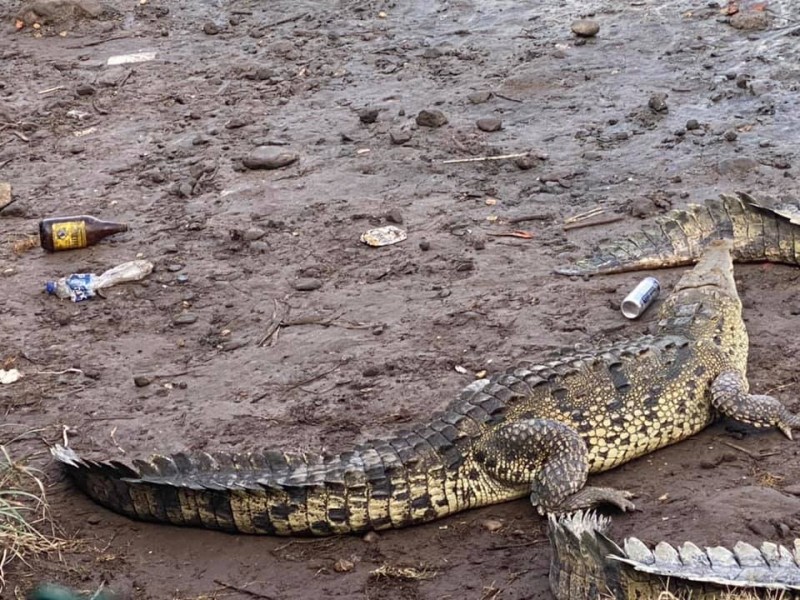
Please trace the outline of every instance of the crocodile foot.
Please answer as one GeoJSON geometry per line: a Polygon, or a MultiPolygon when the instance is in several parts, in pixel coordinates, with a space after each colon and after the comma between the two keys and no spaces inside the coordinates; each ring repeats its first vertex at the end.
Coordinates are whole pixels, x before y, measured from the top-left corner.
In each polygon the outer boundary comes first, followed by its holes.
{"type": "Polygon", "coordinates": [[[578,510],[592,508],[601,504],[609,504],[624,512],[636,510],[635,504],[629,499],[636,497],[632,492],[604,487],[586,486],[554,506],[547,506],[541,503],[535,492],[530,495],[531,503],[537,507],[538,514],[561,514],[573,512],[578,510]]]}

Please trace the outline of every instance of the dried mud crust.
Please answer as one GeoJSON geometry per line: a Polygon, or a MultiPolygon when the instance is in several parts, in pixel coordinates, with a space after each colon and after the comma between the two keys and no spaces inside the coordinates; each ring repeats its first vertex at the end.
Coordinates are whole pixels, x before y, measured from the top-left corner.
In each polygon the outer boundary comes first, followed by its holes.
{"type": "MultiPolygon", "coordinates": [[[[96,456],[122,458],[160,451],[262,447],[336,449],[420,419],[440,408],[480,371],[497,369],[568,346],[643,334],[653,313],[634,323],[620,316],[618,302],[643,274],[579,280],[554,277],[549,271],[601,238],[640,225],[637,219],[737,188],[783,196],[795,192],[797,54],[779,2],[771,3],[771,29],[756,33],[731,28],[716,10],[688,2],[568,2],[546,7],[509,2],[150,2],[140,5],[111,1],[106,14],[14,32],[13,19],[23,4],[11,2],[0,50],[0,179],[11,181],[16,201],[2,212],[1,354],[27,376],[0,389],[4,421],[0,436],[48,475],[53,516],[66,531],[86,541],[84,552],[13,567],[9,598],[46,579],[95,590],[103,580],[129,598],[245,598],[245,590],[270,598],[548,598],[545,522],[523,501],[467,512],[430,525],[359,539],[294,540],[240,536],[132,522],[95,506],[69,485],[42,452],[68,426],[72,446],[96,456]],[[16,256],[10,246],[43,216],[87,213],[130,222],[131,231],[85,251],[48,255],[35,249],[16,256]],[[105,269],[140,254],[157,264],[148,284],[117,287],[106,298],[75,305],[43,295],[43,282],[66,273],[105,269]],[[276,170],[246,170],[241,160],[261,145],[300,155],[298,161],[276,170]],[[363,230],[400,220],[409,238],[379,250],[358,243],[363,230]],[[562,219],[598,207],[625,219],[611,225],[563,232],[562,219]],[[598,36],[578,45],[568,24],[590,10],[601,27],[598,36]],[[417,127],[414,116],[422,109],[441,110],[449,122],[440,128],[417,127]],[[442,160],[531,152],[527,160],[445,164],[442,160]],[[108,67],[109,56],[145,51],[158,53],[150,62],[108,67]],[[530,231],[533,240],[491,236],[514,229],[530,231]],[[647,101],[666,92],[667,111],[654,112],[647,101]],[[485,133],[475,122],[500,118],[502,129],[485,133]],[[531,215],[545,218],[511,224],[506,220],[531,215]]],[[[612,535],[707,545],[800,536],[797,447],[774,432],[758,434],[722,423],[685,442],[598,477],[597,484],[634,490],[641,512],[615,518],[612,535]]],[[[751,385],[758,393],[774,392],[797,411],[797,271],[788,267],[737,266],[751,339],[751,385]]],[[[669,290],[679,272],[655,273],[669,290]]]]}

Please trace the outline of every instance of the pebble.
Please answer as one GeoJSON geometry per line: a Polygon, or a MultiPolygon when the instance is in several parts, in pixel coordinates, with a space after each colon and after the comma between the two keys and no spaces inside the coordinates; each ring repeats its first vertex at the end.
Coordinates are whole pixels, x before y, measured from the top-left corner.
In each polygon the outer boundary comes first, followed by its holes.
{"type": "Polygon", "coordinates": [[[243,159],[242,164],[248,169],[278,169],[290,165],[299,159],[298,154],[291,152],[268,146],[262,146],[253,150],[248,156],[243,159]]]}
{"type": "Polygon", "coordinates": [[[418,114],[416,118],[416,123],[420,126],[435,128],[440,127],[448,123],[448,120],[442,111],[435,109],[429,110],[423,109],[418,114]]]}
{"type": "Polygon", "coordinates": [[[96,90],[93,86],[89,84],[84,83],[76,86],[76,91],[77,95],[82,96],[87,96],[95,94],[96,90]]]}
{"type": "Polygon", "coordinates": [[[532,168],[536,165],[536,161],[533,157],[526,155],[527,156],[518,157],[514,160],[514,164],[521,170],[528,170],[532,168]]]}
{"type": "Polygon", "coordinates": [[[190,277],[186,274],[181,274],[176,277],[176,282],[180,284],[184,284],[188,282],[189,278],[190,277]]]}
{"type": "Polygon", "coordinates": [[[685,126],[686,130],[691,131],[696,130],[700,128],[700,124],[698,120],[694,119],[688,119],[685,126]]]}
{"type": "Polygon", "coordinates": [[[469,101],[473,104],[480,104],[485,103],[492,98],[493,94],[489,91],[475,91],[477,92],[470,93],[467,97],[469,101]]]}
{"type": "Polygon", "coordinates": [[[369,124],[374,123],[377,119],[380,113],[380,109],[371,107],[367,107],[362,109],[358,111],[358,115],[361,122],[365,124],[369,124]]]}
{"type": "Polygon", "coordinates": [[[749,11],[740,11],[731,17],[729,23],[733,28],[741,30],[757,30],[766,29],[769,24],[769,16],[766,11],[758,11],[753,10],[749,11]]]}
{"type": "Polygon", "coordinates": [[[335,562],[333,567],[335,571],[339,573],[348,572],[352,570],[355,566],[353,562],[346,559],[340,558],[335,562]]]}
{"type": "Polygon", "coordinates": [[[262,241],[254,241],[256,242],[251,242],[250,247],[254,252],[265,253],[269,251],[269,246],[266,242],[262,241]]]}
{"type": "Polygon", "coordinates": [[[481,130],[485,132],[494,132],[502,129],[502,122],[500,119],[493,117],[484,117],[486,118],[481,118],[476,121],[476,126],[481,130]]]}
{"type": "Polygon", "coordinates": [[[441,50],[437,48],[428,48],[423,52],[422,57],[426,59],[433,59],[440,58],[443,54],[441,50]]]}
{"type": "Polygon", "coordinates": [[[731,142],[735,141],[738,137],[738,133],[733,129],[729,129],[724,132],[723,136],[725,140],[731,142]]]}
{"type": "Polygon", "coordinates": [[[178,325],[186,325],[195,323],[198,319],[197,315],[193,313],[184,313],[173,318],[173,324],[178,325]]]}
{"type": "Polygon", "coordinates": [[[404,220],[401,211],[396,208],[388,211],[385,216],[387,221],[392,223],[399,224],[403,224],[404,220]]]}
{"type": "Polygon", "coordinates": [[[203,32],[208,35],[216,35],[220,33],[220,29],[215,23],[211,22],[206,22],[203,26],[203,32]]]}
{"type": "Polygon", "coordinates": [[[372,544],[377,542],[380,538],[379,534],[374,531],[370,531],[364,535],[362,539],[365,543],[372,544]]]}
{"type": "Polygon", "coordinates": [[[499,530],[503,527],[503,523],[501,521],[493,519],[485,519],[480,523],[483,528],[491,533],[493,533],[499,530]]]}
{"type": "Polygon", "coordinates": [[[571,31],[576,35],[582,37],[594,37],[599,32],[600,28],[599,24],[595,21],[590,19],[581,19],[573,22],[571,25],[571,31]]]}
{"type": "Polygon", "coordinates": [[[651,200],[644,198],[636,198],[631,202],[629,212],[632,217],[639,218],[645,218],[651,215],[654,211],[654,206],[651,200]]]}
{"type": "Polygon", "coordinates": [[[430,246],[430,242],[426,240],[423,240],[419,242],[419,246],[420,250],[425,251],[426,251],[430,250],[431,244],[430,246]]]}
{"type": "Polygon", "coordinates": [[[102,518],[98,515],[94,515],[94,514],[87,517],[87,522],[92,525],[96,525],[100,523],[102,518]]]}
{"type": "Polygon", "coordinates": [[[299,291],[310,291],[318,289],[322,287],[323,281],[319,279],[315,278],[301,278],[296,280],[294,284],[294,288],[299,291]]]}
{"type": "Polygon", "coordinates": [[[145,375],[136,375],[133,380],[136,387],[140,388],[148,386],[152,383],[152,379],[145,375]]]}
{"type": "Polygon", "coordinates": [[[396,145],[401,145],[406,143],[412,139],[412,132],[408,130],[393,129],[389,133],[390,138],[392,143],[396,145]]]}
{"type": "Polygon", "coordinates": [[[226,129],[237,129],[249,125],[252,121],[251,119],[243,117],[234,117],[227,121],[224,125],[226,129]]]}
{"type": "Polygon", "coordinates": [[[248,229],[242,234],[242,238],[247,241],[255,241],[261,239],[267,232],[261,228],[253,227],[248,229]]]}
{"type": "Polygon", "coordinates": [[[655,112],[666,112],[668,108],[666,101],[668,95],[662,92],[651,94],[648,102],[648,106],[655,112]]]}

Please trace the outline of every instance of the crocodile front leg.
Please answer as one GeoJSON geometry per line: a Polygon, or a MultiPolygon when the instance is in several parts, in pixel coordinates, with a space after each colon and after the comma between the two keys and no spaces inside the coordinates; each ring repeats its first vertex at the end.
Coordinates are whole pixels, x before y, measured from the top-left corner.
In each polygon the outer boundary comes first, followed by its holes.
{"type": "Polygon", "coordinates": [[[788,410],[782,403],[772,396],[749,394],[742,375],[734,371],[727,371],[722,373],[716,378],[711,387],[712,404],[721,414],[739,421],[759,427],[776,427],[790,439],[792,439],[792,428],[800,428],[800,418],[788,410]]]}
{"type": "Polygon", "coordinates": [[[481,450],[476,453],[476,459],[481,462],[489,475],[501,483],[516,486],[530,484],[530,499],[540,514],[551,513],[564,513],[605,503],[613,504],[623,511],[632,510],[635,506],[628,499],[633,496],[628,492],[599,487],[584,487],[588,473],[588,452],[585,442],[575,430],[560,422],[547,419],[525,419],[499,427],[488,435],[481,450]]]}

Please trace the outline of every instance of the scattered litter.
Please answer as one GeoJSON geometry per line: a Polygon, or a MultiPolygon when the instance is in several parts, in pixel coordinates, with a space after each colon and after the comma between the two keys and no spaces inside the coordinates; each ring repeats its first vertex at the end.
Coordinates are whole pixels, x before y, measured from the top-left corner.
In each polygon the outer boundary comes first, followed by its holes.
{"type": "Polygon", "coordinates": [[[76,137],[83,137],[89,135],[93,133],[97,130],[97,127],[89,127],[89,128],[82,130],[75,131],[73,134],[76,137]]]}
{"type": "Polygon", "coordinates": [[[101,220],[89,215],[55,217],[44,219],[39,222],[39,236],[41,245],[45,250],[54,251],[77,249],[88,247],[113,234],[128,231],[128,226],[123,223],[101,220]]]}
{"type": "Polygon", "coordinates": [[[84,273],[72,274],[54,281],[47,282],[45,288],[48,294],[55,295],[62,299],[69,298],[74,302],[79,302],[96,296],[100,290],[117,284],[141,280],[152,272],[154,264],[143,260],[136,260],[121,264],[99,275],[92,273],[84,273]]]}
{"type": "Polygon", "coordinates": [[[39,95],[50,93],[52,92],[61,90],[66,89],[63,85],[48,88],[37,92],[37,94],[41,94],[39,95]]]}
{"type": "Polygon", "coordinates": [[[4,385],[14,383],[24,376],[18,369],[14,368],[13,369],[7,370],[0,369],[0,384],[4,385]]]}
{"type": "Polygon", "coordinates": [[[8,182],[0,181],[0,210],[12,203],[12,195],[11,184],[8,182]]]}
{"type": "Polygon", "coordinates": [[[461,374],[465,374],[467,373],[467,369],[464,367],[460,365],[456,365],[454,368],[456,372],[460,373],[461,374]]]}
{"type": "Polygon", "coordinates": [[[520,158],[529,156],[528,151],[523,153],[509,154],[505,155],[477,157],[473,158],[457,159],[444,160],[441,164],[453,164],[477,162],[493,161],[511,159],[520,158]]]}
{"type": "Polygon", "coordinates": [[[67,117],[72,118],[78,120],[85,120],[91,117],[91,114],[86,112],[74,109],[70,109],[66,114],[67,117]]]}
{"type": "Polygon", "coordinates": [[[661,286],[658,280],[653,277],[646,277],[626,296],[621,305],[621,311],[626,318],[631,319],[635,319],[642,315],[659,294],[661,286]]]}
{"type": "Polygon", "coordinates": [[[394,244],[403,241],[407,239],[407,234],[404,230],[392,225],[382,227],[370,230],[362,234],[360,238],[361,242],[374,247],[384,246],[394,244]]]}
{"type": "Polygon", "coordinates": [[[145,62],[153,60],[157,57],[157,52],[145,51],[146,52],[141,52],[122,55],[117,55],[109,57],[107,61],[107,66],[136,63],[145,62]]]}

